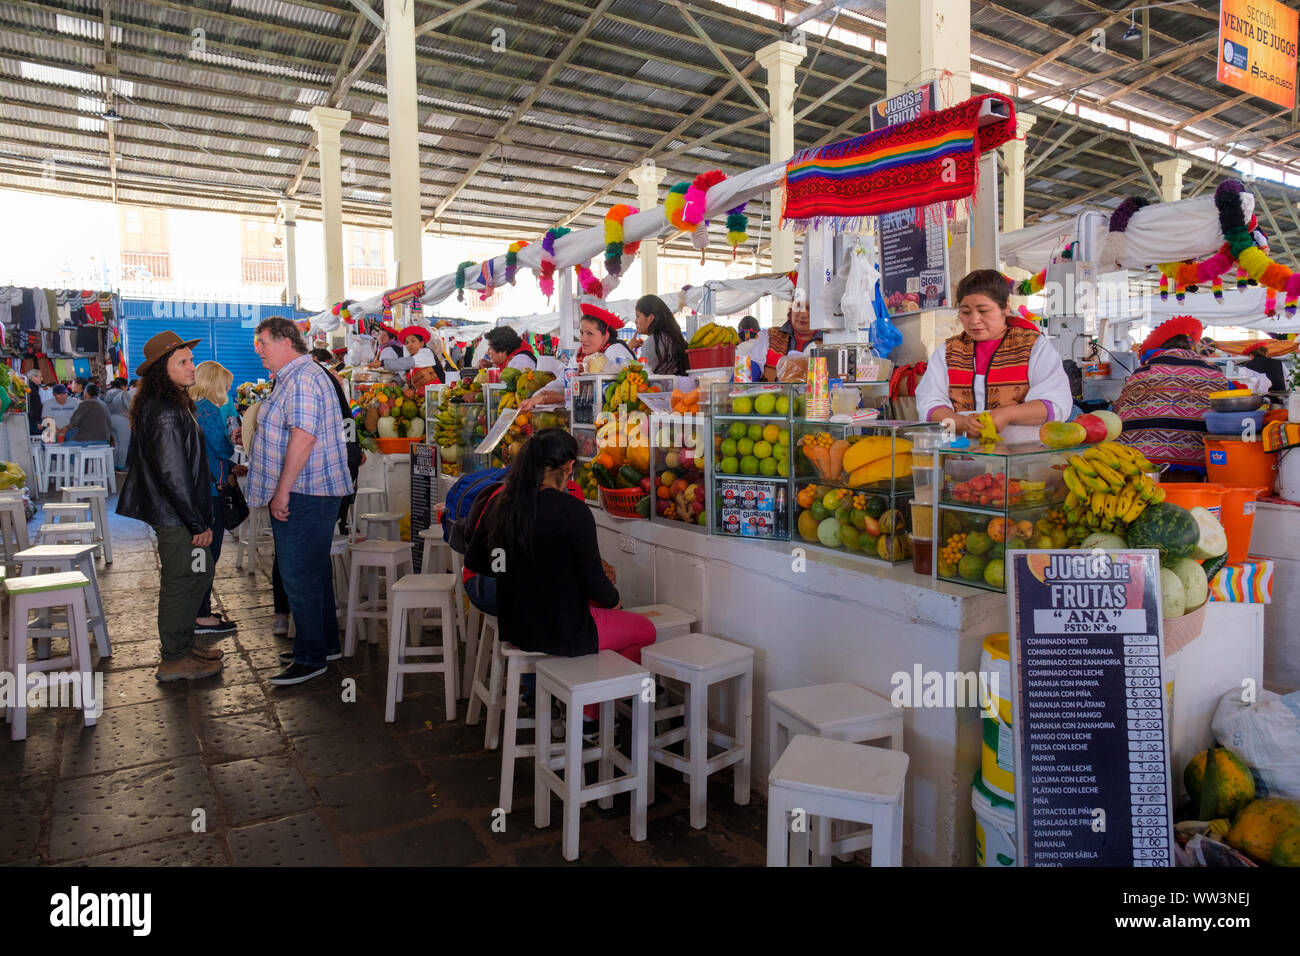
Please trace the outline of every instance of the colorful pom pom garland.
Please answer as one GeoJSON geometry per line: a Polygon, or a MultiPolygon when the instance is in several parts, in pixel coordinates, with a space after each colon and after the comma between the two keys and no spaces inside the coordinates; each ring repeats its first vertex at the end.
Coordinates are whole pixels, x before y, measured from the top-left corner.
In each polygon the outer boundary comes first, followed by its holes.
{"type": "Polygon", "coordinates": [[[733,251],[733,260],[737,254],[738,246],[748,241],[748,218],[745,212],[747,203],[742,203],[726,212],[727,241],[733,251]]]}
{"type": "Polygon", "coordinates": [[[567,227],[556,227],[547,231],[542,241],[542,253],[539,271],[539,288],[549,301],[554,292],[554,275],[556,267],[555,258],[555,241],[572,231],[567,227]]]}
{"type": "Polygon", "coordinates": [[[455,274],[455,286],[458,302],[464,302],[465,276],[465,269],[479,265],[473,260],[467,260],[462,262],[457,266],[455,274]]]}
{"type": "Polygon", "coordinates": [[[689,231],[693,228],[693,224],[686,222],[682,217],[685,204],[685,194],[691,186],[687,181],[677,183],[669,189],[664,202],[664,211],[667,221],[680,231],[689,231]]]}
{"type": "Polygon", "coordinates": [[[681,217],[683,221],[691,225],[698,225],[706,220],[706,194],[711,187],[725,180],[727,176],[719,170],[711,170],[697,176],[686,192],[684,198],[684,205],[681,217]]]}
{"type": "Polygon", "coordinates": [[[510,244],[507,250],[505,266],[505,281],[512,286],[515,285],[515,281],[518,265],[518,252],[530,244],[526,241],[521,240],[510,244]]]}
{"type": "Polygon", "coordinates": [[[624,239],[624,221],[628,216],[638,213],[636,208],[626,204],[617,204],[609,209],[604,217],[605,259],[607,273],[616,276],[621,274],[623,255],[634,254],[640,243],[625,244],[624,239]]]}

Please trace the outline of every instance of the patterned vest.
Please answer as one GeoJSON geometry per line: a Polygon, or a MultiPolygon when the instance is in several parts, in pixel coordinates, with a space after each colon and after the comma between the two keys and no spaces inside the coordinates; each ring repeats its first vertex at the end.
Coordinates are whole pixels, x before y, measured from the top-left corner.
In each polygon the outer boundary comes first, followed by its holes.
{"type": "MultiPolygon", "coordinates": [[[[985,409],[991,409],[1021,404],[1029,390],[1029,358],[1035,343],[1041,334],[1037,329],[1011,322],[997,346],[986,373],[985,384],[985,409]]],[[[976,409],[974,391],[976,347],[973,340],[964,332],[947,340],[946,351],[950,399],[955,412],[972,412],[976,409]]]]}

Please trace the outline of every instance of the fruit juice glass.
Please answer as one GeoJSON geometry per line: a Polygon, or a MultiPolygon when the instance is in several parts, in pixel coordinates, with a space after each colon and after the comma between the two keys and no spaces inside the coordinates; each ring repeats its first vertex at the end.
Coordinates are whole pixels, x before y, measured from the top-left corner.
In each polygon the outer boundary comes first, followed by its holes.
{"type": "Polygon", "coordinates": [[[911,516],[913,569],[915,573],[929,576],[932,571],[933,548],[932,539],[933,515],[932,488],[917,489],[917,496],[909,504],[911,516]],[[930,492],[923,496],[922,492],[930,492]]]}

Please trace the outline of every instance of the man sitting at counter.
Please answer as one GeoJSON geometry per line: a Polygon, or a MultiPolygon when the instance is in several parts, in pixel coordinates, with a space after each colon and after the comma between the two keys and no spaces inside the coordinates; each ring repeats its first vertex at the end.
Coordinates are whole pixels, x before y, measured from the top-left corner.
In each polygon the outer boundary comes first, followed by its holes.
{"type": "Polygon", "coordinates": [[[1068,420],[1074,405],[1069,383],[1058,352],[1037,325],[1010,311],[1007,279],[997,270],[978,270],[965,276],[957,286],[958,316],[964,332],[950,338],[931,355],[926,371],[915,392],[918,415],[922,421],[956,420],[957,430],[977,439],[981,431],[977,413],[988,410],[998,431],[1007,443],[1036,442],[1038,426],[1046,422],[1068,420]]]}

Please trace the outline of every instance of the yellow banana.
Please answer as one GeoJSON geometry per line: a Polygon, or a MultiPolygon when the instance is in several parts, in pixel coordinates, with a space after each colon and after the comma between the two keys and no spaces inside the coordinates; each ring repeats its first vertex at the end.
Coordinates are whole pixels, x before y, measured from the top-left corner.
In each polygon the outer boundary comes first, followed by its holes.
{"type": "Polygon", "coordinates": [[[1107,496],[1105,511],[1105,518],[1111,521],[1115,520],[1118,509],[1119,497],[1116,493],[1112,493],[1107,496]]]}
{"type": "Polygon", "coordinates": [[[1119,469],[1122,461],[1114,451],[1114,446],[1110,444],[1103,444],[1095,447],[1096,454],[1095,459],[1102,462],[1112,469],[1119,469]]]}
{"type": "Polygon", "coordinates": [[[1074,510],[1078,505],[1081,497],[1072,490],[1068,492],[1063,504],[1064,509],[1068,512],[1074,510]]]}
{"type": "Polygon", "coordinates": [[[1063,479],[1070,493],[1075,495],[1078,499],[1085,500],[1088,498],[1088,491],[1085,487],[1075,471],[1072,467],[1066,467],[1063,473],[1063,479]]]}
{"type": "Polygon", "coordinates": [[[1164,502],[1166,495],[1165,489],[1159,485],[1155,485],[1153,494],[1150,500],[1150,504],[1158,504],[1164,502]]]}
{"type": "Polygon", "coordinates": [[[1106,496],[1103,491],[1098,490],[1093,493],[1090,499],[1090,511],[1096,515],[1100,515],[1104,512],[1106,496]]]}
{"type": "Polygon", "coordinates": [[[1106,492],[1110,490],[1110,485],[1098,476],[1080,475],[1080,480],[1087,489],[1089,493],[1106,492]]]}
{"type": "Polygon", "coordinates": [[[1130,483],[1118,497],[1118,502],[1116,507],[1116,511],[1118,515],[1122,516],[1128,512],[1131,507],[1136,496],[1136,488],[1130,483]]]}
{"type": "Polygon", "coordinates": [[[1121,520],[1127,523],[1131,523],[1137,519],[1147,507],[1147,502],[1139,497],[1132,503],[1130,507],[1122,516],[1121,520]]]}
{"type": "Polygon", "coordinates": [[[1080,477],[1097,477],[1097,473],[1092,463],[1079,455],[1072,455],[1069,459],[1069,464],[1073,466],[1080,477]]]}
{"type": "Polygon", "coordinates": [[[1118,473],[1101,461],[1092,462],[1099,477],[1109,485],[1111,490],[1118,493],[1125,486],[1125,479],[1118,473]]]}

